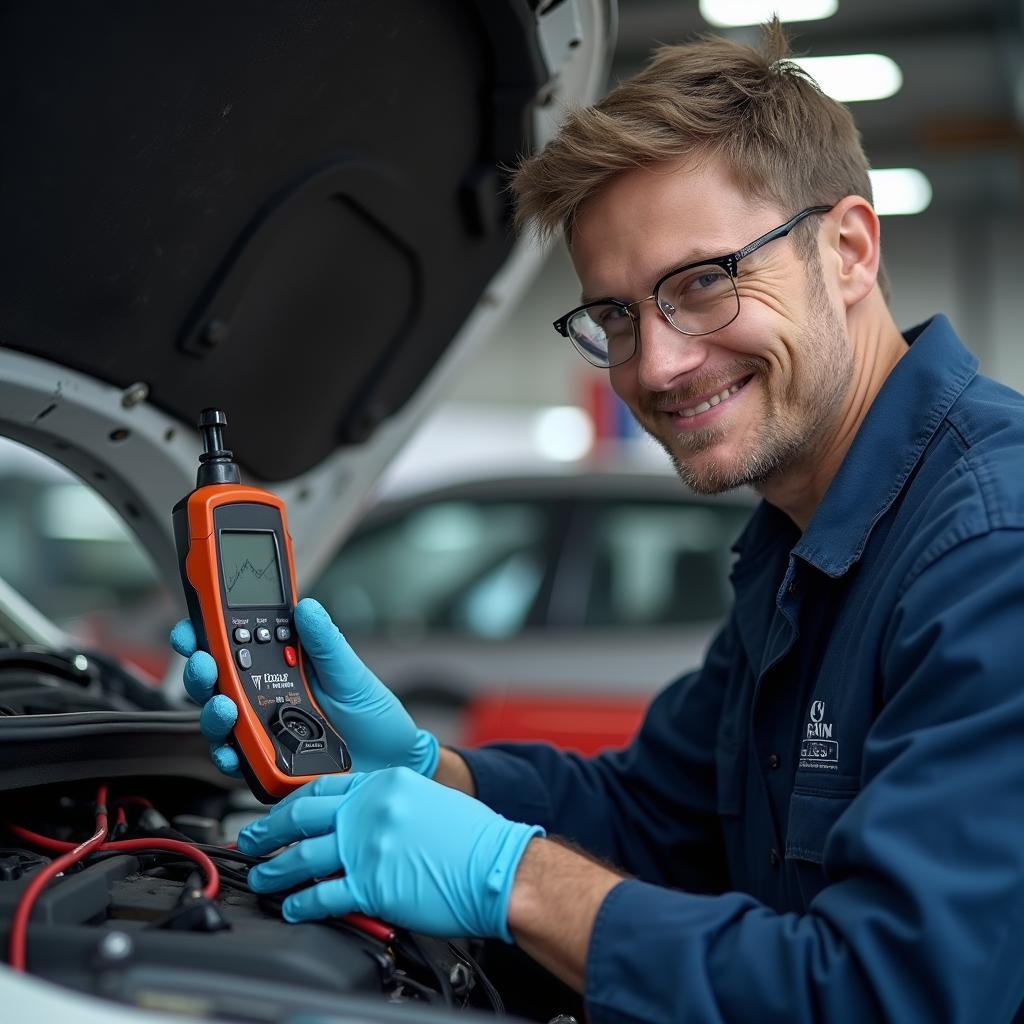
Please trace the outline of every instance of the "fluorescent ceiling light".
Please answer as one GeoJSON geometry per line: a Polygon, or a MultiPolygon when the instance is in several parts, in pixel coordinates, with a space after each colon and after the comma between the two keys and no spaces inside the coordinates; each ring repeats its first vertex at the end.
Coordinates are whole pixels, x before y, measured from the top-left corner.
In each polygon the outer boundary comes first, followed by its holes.
{"type": "Polygon", "coordinates": [[[872,186],[875,210],[878,215],[919,214],[928,207],[932,198],[932,188],[928,179],[921,171],[911,168],[874,169],[869,172],[872,186]]]}
{"type": "Polygon", "coordinates": [[[825,94],[840,102],[879,100],[893,95],[901,88],[903,81],[902,73],[895,61],[885,55],[868,53],[825,57],[792,58],[793,63],[797,64],[813,78],[825,94]]]}
{"type": "Polygon", "coordinates": [[[700,13],[709,24],[718,27],[731,27],[761,24],[777,14],[781,22],[789,22],[824,19],[834,15],[838,8],[838,0],[700,0],[700,13]]]}

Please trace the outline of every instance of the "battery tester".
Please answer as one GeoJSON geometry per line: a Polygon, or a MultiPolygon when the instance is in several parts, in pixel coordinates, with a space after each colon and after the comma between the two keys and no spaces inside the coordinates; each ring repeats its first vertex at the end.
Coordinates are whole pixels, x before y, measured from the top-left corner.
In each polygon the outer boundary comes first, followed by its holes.
{"type": "Polygon", "coordinates": [[[345,772],[352,765],[346,744],[314,701],[306,676],[303,652],[297,641],[292,615],[296,599],[293,558],[284,502],[266,490],[242,485],[238,466],[222,439],[227,416],[220,410],[205,409],[198,420],[203,443],[196,488],[174,506],[173,523],[180,571],[189,613],[196,630],[199,648],[210,653],[217,663],[219,689],[238,706],[238,718],[230,740],[239,757],[242,773],[256,797],[270,804],[318,775],[345,772]]]}

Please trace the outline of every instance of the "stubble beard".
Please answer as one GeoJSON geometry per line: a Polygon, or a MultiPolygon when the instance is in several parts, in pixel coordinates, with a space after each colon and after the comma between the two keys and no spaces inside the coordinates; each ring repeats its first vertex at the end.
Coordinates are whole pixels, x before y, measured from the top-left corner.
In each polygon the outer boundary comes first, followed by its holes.
{"type": "Polygon", "coordinates": [[[759,489],[798,464],[812,460],[816,452],[826,444],[830,428],[841,416],[842,404],[853,378],[854,362],[844,327],[825,298],[823,281],[816,281],[812,272],[810,306],[816,314],[796,342],[803,353],[810,377],[801,385],[795,380],[781,399],[772,387],[765,359],[741,359],[734,364],[738,375],[754,374],[748,387],[757,382],[763,395],[763,418],[748,449],[731,461],[697,458],[722,443],[730,428],[726,426],[689,431],[666,438],[650,427],[665,414],[650,414],[637,422],[662,446],[683,483],[699,494],[718,494],[744,485],[759,489]]]}

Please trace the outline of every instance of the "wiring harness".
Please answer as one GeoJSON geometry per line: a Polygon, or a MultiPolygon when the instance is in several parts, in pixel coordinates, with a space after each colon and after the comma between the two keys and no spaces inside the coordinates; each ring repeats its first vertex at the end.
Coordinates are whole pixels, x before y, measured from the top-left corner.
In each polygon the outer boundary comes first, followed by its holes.
{"type": "MultiPolygon", "coordinates": [[[[186,841],[162,838],[147,838],[120,840],[109,838],[107,799],[109,787],[105,784],[98,786],[95,802],[95,832],[89,839],[77,845],[36,833],[9,822],[7,827],[14,835],[43,849],[61,853],[51,863],[40,869],[27,886],[15,911],[9,939],[9,963],[16,970],[25,972],[27,959],[27,930],[33,907],[44,889],[53,879],[95,853],[104,852],[119,852],[166,851],[194,861],[201,868],[206,880],[201,895],[208,900],[214,900],[220,892],[220,875],[217,867],[206,853],[186,841]]],[[[123,827],[126,823],[124,805],[117,808],[116,826],[123,827]]]]}
{"type": "MultiPolygon", "coordinates": [[[[224,887],[257,897],[261,905],[278,915],[287,892],[271,896],[252,893],[247,878],[249,869],[269,858],[245,855],[232,845],[221,846],[197,842],[173,828],[146,797],[128,794],[109,800],[109,784],[97,786],[93,804],[94,832],[86,840],[77,843],[47,835],[11,821],[4,822],[8,832],[26,844],[56,856],[49,863],[37,867],[20,896],[11,920],[8,961],[15,970],[26,972],[28,956],[28,926],[39,897],[53,880],[77,868],[120,854],[157,857],[162,871],[184,867],[189,871],[180,903],[157,926],[210,932],[230,927],[214,902],[224,887]],[[132,824],[129,828],[128,809],[132,811],[132,824]]],[[[472,956],[457,944],[404,932],[386,923],[356,912],[321,924],[374,940],[383,981],[394,990],[428,1002],[440,1001],[449,1006],[468,1006],[472,989],[477,982],[491,1009],[498,1014],[505,1012],[501,998],[472,956]],[[415,964],[434,980],[427,985],[399,967],[397,963],[415,964]]]]}

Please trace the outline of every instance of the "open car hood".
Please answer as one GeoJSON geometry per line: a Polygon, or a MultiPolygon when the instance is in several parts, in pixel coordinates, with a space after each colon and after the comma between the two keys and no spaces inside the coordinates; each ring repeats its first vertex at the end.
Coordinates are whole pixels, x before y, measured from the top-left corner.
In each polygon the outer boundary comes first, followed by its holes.
{"type": "MultiPolygon", "coordinates": [[[[10,1],[0,6],[0,139],[0,433],[37,449],[76,473],[118,510],[151,554],[172,594],[180,594],[171,509],[194,486],[200,446],[195,424],[201,408],[216,405],[228,414],[227,438],[247,483],[269,487],[287,501],[299,585],[309,580],[355,520],[369,488],[472,350],[504,321],[544,256],[511,234],[505,167],[546,140],[568,103],[591,101],[602,88],[613,37],[612,0],[152,0],[143,4],[10,1]]],[[[41,1019],[140,1021],[145,1006],[178,1012],[174,1019],[235,1020],[444,1021],[446,1009],[472,1005],[504,1011],[496,988],[463,948],[362,918],[289,925],[275,903],[247,886],[248,857],[225,847],[256,811],[244,784],[216,771],[194,707],[138,678],[117,659],[65,636],[0,580],[0,788],[4,793],[0,928],[45,983],[0,968],[0,998],[11,1014],[28,1005],[41,1019]],[[46,888],[19,931],[26,890],[42,881],[49,852],[105,819],[109,784],[110,824],[146,847],[108,849],[46,888]],[[179,855],[200,843],[219,861],[221,897],[200,900],[190,858],[182,871],[179,855]]],[[[204,887],[217,888],[213,871],[203,867],[204,887]]],[[[459,1008],[459,1022],[488,1019],[459,1008]]]]}
{"type": "Polygon", "coordinates": [[[0,58],[5,69],[2,112],[5,156],[0,165],[0,432],[38,449],[77,473],[117,508],[151,553],[170,587],[179,586],[169,510],[194,485],[199,445],[195,424],[199,409],[213,405],[228,411],[228,438],[247,482],[270,487],[288,501],[299,582],[309,578],[350,527],[371,484],[442,391],[446,377],[504,320],[544,255],[527,239],[513,240],[505,168],[544,142],[568,105],[592,101],[602,89],[614,35],[612,0],[348,0],[343,4],[157,2],[42,5],[16,0],[0,12],[0,58]]]}

